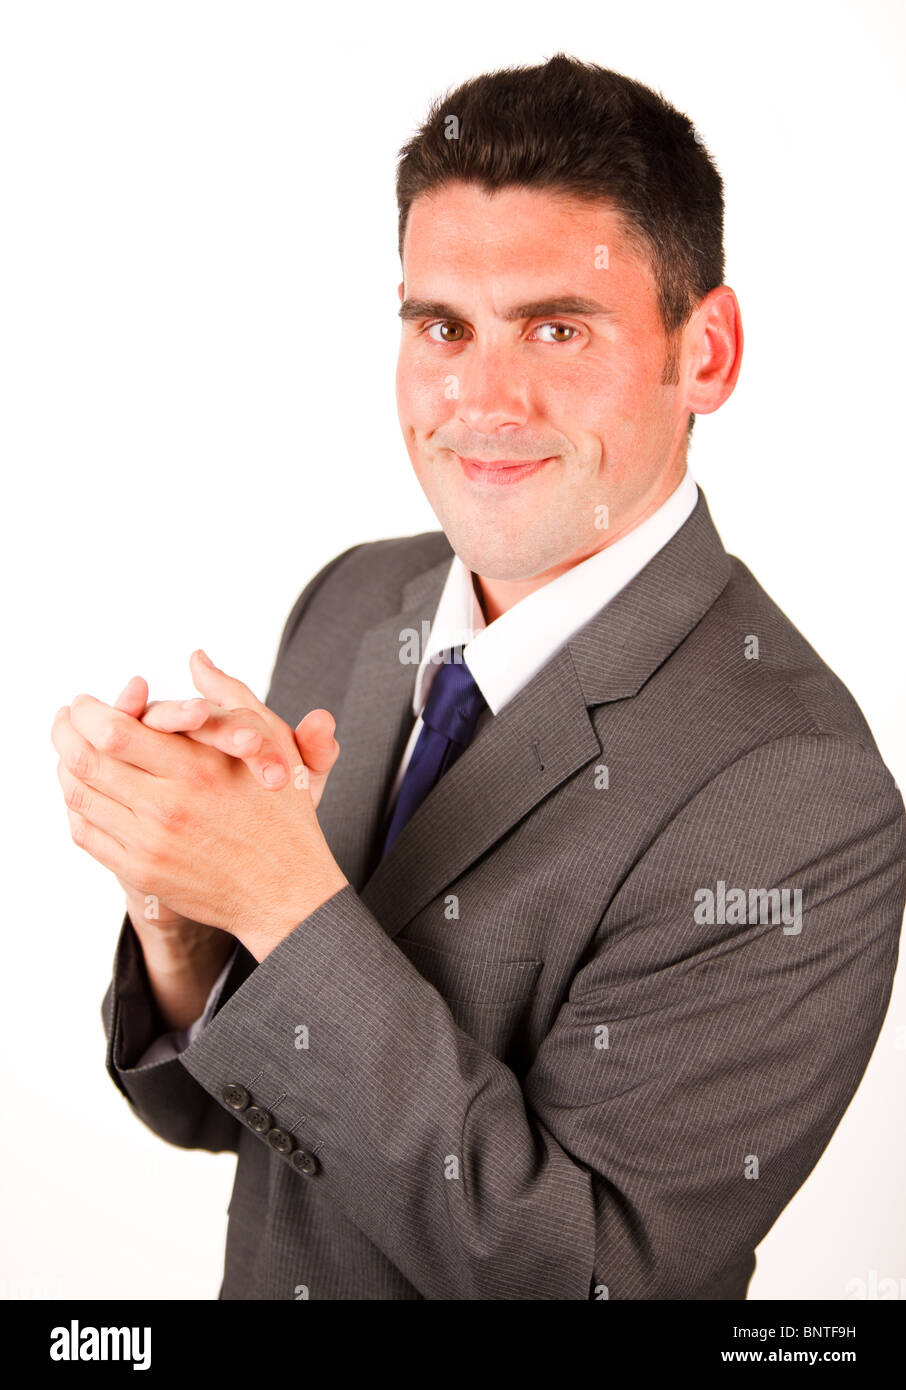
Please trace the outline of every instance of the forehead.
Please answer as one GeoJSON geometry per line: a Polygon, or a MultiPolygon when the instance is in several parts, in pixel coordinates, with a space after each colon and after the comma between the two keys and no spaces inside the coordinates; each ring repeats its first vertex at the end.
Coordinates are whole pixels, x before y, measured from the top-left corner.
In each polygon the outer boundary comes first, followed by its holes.
{"type": "Polygon", "coordinates": [[[475,183],[455,181],[415,198],[410,209],[403,248],[404,279],[407,296],[429,289],[426,281],[502,283],[518,281],[520,285],[541,287],[553,281],[601,289],[603,283],[611,293],[617,288],[630,295],[656,293],[648,256],[628,236],[622,213],[604,200],[591,202],[557,191],[507,187],[490,193],[475,183]]]}

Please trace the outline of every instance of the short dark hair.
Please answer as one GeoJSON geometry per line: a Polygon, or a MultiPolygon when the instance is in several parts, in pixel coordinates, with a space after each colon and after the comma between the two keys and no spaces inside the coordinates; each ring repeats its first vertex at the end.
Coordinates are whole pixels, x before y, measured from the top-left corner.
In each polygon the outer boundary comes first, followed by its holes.
{"type": "Polygon", "coordinates": [[[475,182],[489,191],[513,186],[548,189],[589,201],[606,201],[619,213],[627,240],[648,260],[657,285],[659,310],[669,346],[664,381],[676,381],[676,335],[708,291],[723,283],[725,266],[723,242],[724,201],[721,175],[690,120],[655,91],[620,73],[558,53],[544,64],[499,70],[470,79],[435,101],[419,131],[400,149],[396,183],[400,257],[411,206],[416,197],[456,180],[475,182]]]}

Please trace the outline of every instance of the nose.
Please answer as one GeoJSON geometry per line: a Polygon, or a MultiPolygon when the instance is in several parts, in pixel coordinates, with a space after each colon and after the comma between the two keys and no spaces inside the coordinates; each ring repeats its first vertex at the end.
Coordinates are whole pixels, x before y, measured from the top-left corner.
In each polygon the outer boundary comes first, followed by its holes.
{"type": "Polygon", "coordinates": [[[489,434],[508,425],[524,426],[529,415],[527,382],[513,358],[505,349],[486,345],[472,350],[459,373],[458,414],[459,420],[476,433],[489,434]]]}

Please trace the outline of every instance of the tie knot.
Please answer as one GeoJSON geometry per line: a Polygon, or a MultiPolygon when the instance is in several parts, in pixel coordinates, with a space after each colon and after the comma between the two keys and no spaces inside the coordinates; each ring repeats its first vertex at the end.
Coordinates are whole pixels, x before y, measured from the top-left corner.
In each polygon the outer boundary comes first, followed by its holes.
{"type": "Polygon", "coordinates": [[[459,646],[444,652],[444,660],[434,677],[422,715],[425,725],[465,748],[471,740],[478,718],[487,705],[462,655],[463,648],[459,646]]]}

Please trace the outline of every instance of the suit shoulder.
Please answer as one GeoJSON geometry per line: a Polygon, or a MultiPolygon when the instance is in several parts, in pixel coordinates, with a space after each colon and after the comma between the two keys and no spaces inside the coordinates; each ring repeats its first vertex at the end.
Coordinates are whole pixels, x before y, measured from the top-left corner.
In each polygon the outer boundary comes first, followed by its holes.
{"type": "Polygon", "coordinates": [[[809,733],[852,740],[876,756],[878,751],[865,717],[850,691],[739,559],[732,555],[730,579],[703,621],[701,637],[714,653],[709,664],[711,677],[717,677],[732,703],[748,709],[751,717],[765,719],[777,733],[809,733]]]}
{"type": "Polygon", "coordinates": [[[639,691],[639,717],[648,733],[654,728],[659,748],[682,748],[689,781],[701,784],[760,746],[788,739],[823,745],[829,740],[859,748],[869,761],[885,766],[867,722],[851,692],[738,558],[730,555],[729,579],[711,606],[639,691]]]}

